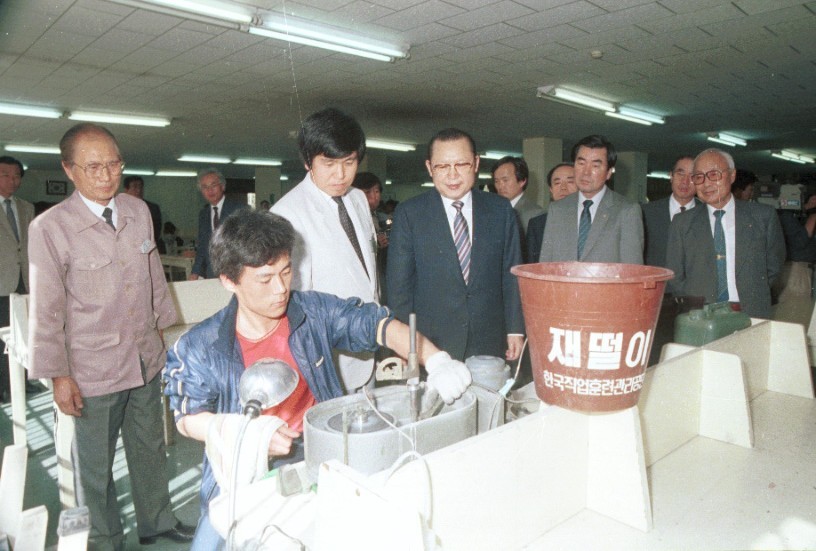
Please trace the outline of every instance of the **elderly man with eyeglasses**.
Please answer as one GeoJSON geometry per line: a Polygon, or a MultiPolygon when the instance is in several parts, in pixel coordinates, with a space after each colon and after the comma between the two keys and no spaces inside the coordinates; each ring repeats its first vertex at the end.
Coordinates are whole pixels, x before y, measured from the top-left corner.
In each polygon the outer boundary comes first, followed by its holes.
{"type": "Polygon", "coordinates": [[[52,379],[54,402],[65,415],[75,418],[71,457],[78,505],[89,507],[91,526],[89,549],[117,550],[126,548],[113,474],[114,455],[120,430],[124,445],[140,545],[151,544],[159,537],[178,542],[192,541],[193,529],[177,523],[169,496],[160,402],[160,375],[167,355],[160,331],[176,322],[176,314],[157,252],[149,209],[143,201],[125,194],[116,195],[124,166],[115,137],[105,128],[87,123],[73,126],[60,141],[63,170],[77,189],[69,198],[32,220],[29,233],[30,289],[30,377],[52,379]]]}
{"type": "Polygon", "coordinates": [[[691,179],[696,188],[697,197],[706,205],[677,214],[670,225],[667,252],[667,267],[675,272],[675,279],[669,282],[668,290],[676,295],[702,297],[706,303],[729,302],[734,310],[740,310],[752,317],[768,319],[771,315],[771,285],[780,272],[785,258],[785,248],[780,222],[773,208],[766,205],[735,199],[731,191],[736,173],[733,157],[720,149],[707,149],[695,157],[691,179]]]}
{"type": "Polygon", "coordinates": [[[524,330],[517,280],[510,272],[510,266],[521,263],[520,238],[517,217],[509,201],[499,196],[473,189],[478,174],[479,160],[473,140],[466,132],[451,128],[439,132],[429,143],[426,167],[433,181],[435,189],[403,202],[396,208],[390,241],[387,271],[388,302],[399,320],[406,322],[411,311],[417,313],[417,329],[459,361],[478,354],[516,360],[520,354],[524,330]]]}

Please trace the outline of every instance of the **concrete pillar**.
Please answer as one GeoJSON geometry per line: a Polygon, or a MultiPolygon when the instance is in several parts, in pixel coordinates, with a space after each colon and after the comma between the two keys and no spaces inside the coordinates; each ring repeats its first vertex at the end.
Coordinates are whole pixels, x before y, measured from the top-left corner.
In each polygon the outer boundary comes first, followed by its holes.
{"type": "Polygon", "coordinates": [[[358,172],[371,172],[380,178],[380,180],[384,182],[386,178],[386,153],[381,150],[374,150],[368,149],[362,163],[359,163],[358,172]]]}
{"type": "Polygon", "coordinates": [[[268,200],[272,205],[283,196],[283,191],[280,178],[281,172],[280,167],[272,166],[258,166],[255,170],[255,183],[256,205],[259,205],[262,200],[268,200]]]}
{"type": "Polygon", "coordinates": [[[546,178],[548,171],[563,160],[563,144],[562,139],[541,137],[527,138],[523,140],[523,156],[528,165],[530,174],[526,191],[525,193],[545,208],[549,205],[550,196],[546,178]]]}
{"type": "Polygon", "coordinates": [[[644,152],[619,152],[615,169],[614,180],[614,190],[632,200],[639,203],[645,201],[647,196],[647,171],[648,154],[644,152]]]}

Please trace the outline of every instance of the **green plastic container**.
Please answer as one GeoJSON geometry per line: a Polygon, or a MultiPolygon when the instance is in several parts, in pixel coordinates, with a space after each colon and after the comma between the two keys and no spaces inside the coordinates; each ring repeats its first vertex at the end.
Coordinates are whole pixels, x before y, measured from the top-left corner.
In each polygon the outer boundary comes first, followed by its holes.
{"type": "Polygon", "coordinates": [[[696,309],[686,313],[678,315],[675,322],[674,342],[694,346],[700,346],[751,326],[751,319],[747,314],[733,310],[727,302],[704,305],[702,309],[696,309]]]}

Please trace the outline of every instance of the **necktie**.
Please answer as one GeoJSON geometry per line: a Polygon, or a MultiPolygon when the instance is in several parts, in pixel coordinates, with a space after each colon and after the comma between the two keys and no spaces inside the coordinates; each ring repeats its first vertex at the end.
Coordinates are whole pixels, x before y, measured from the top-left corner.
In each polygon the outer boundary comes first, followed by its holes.
{"type": "Polygon", "coordinates": [[[16,239],[19,243],[19,236],[17,224],[16,217],[12,208],[10,199],[4,199],[6,214],[16,239]]]}
{"type": "Polygon", "coordinates": [[[361,248],[357,237],[353,223],[343,202],[341,197],[331,197],[337,203],[340,222],[348,238],[354,249],[356,254],[362,265],[367,275],[368,274],[361,248]]]}
{"type": "Polygon", "coordinates": [[[468,225],[462,212],[463,202],[459,201],[452,202],[452,206],[457,210],[454,220],[454,241],[461,270],[466,284],[469,282],[469,273],[471,261],[471,244],[468,229],[468,225]]]}
{"type": "Polygon", "coordinates": [[[213,206],[213,228],[214,230],[218,228],[219,224],[219,217],[218,208],[217,206],[213,206]]]}
{"type": "Polygon", "coordinates": [[[715,219],[714,236],[715,255],[717,272],[717,302],[724,302],[728,300],[727,262],[726,257],[726,247],[724,231],[722,221],[725,211],[723,210],[718,210],[714,212],[715,219]]]}
{"type": "Polygon", "coordinates": [[[102,215],[108,225],[115,230],[116,229],[113,222],[112,217],[112,209],[106,207],[103,211],[102,215]]]}
{"type": "Polygon", "coordinates": [[[680,206],[680,212],[684,212],[686,211],[686,207],[684,206],[680,206]]]}
{"type": "Polygon", "coordinates": [[[588,199],[583,202],[584,207],[580,218],[577,249],[577,259],[580,260],[592,223],[590,209],[594,201],[588,199]]]}

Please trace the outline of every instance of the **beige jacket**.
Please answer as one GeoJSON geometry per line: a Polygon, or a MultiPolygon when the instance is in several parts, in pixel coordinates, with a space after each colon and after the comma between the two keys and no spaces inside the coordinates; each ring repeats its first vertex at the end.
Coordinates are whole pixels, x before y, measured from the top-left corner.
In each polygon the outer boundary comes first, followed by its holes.
{"type": "Polygon", "coordinates": [[[32,204],[19,198],[15,197],[20,240],[18,244],[5,211],[5,207],[0,196],[0,249],[0,256],[3,260],[0,264],[0,296],[7,296],[16,291],[18,285],[20,272],[22,269],[23,278],[27,289],[29,285],[28,274],[28,227],[34,217],[34,208],[32,204]]]}
{"type": "Polygon", "coordinates": [[[97,396],[137,387],[152,379],[164,367],[166,352],[158,331],[175,323],[176,315],[155,244],[149,210],[143,201],[121,193],[115,198],[118,214],[117,228],[115,232],[101,219],[94,215],[76,193],[36,218],[29,229],[29,253],[31,270],[30,327],[30,373],[35,378],[73,377],[83,396],[97,396]],[[143,373],[140,357],[146,367],[143,373]]]}

